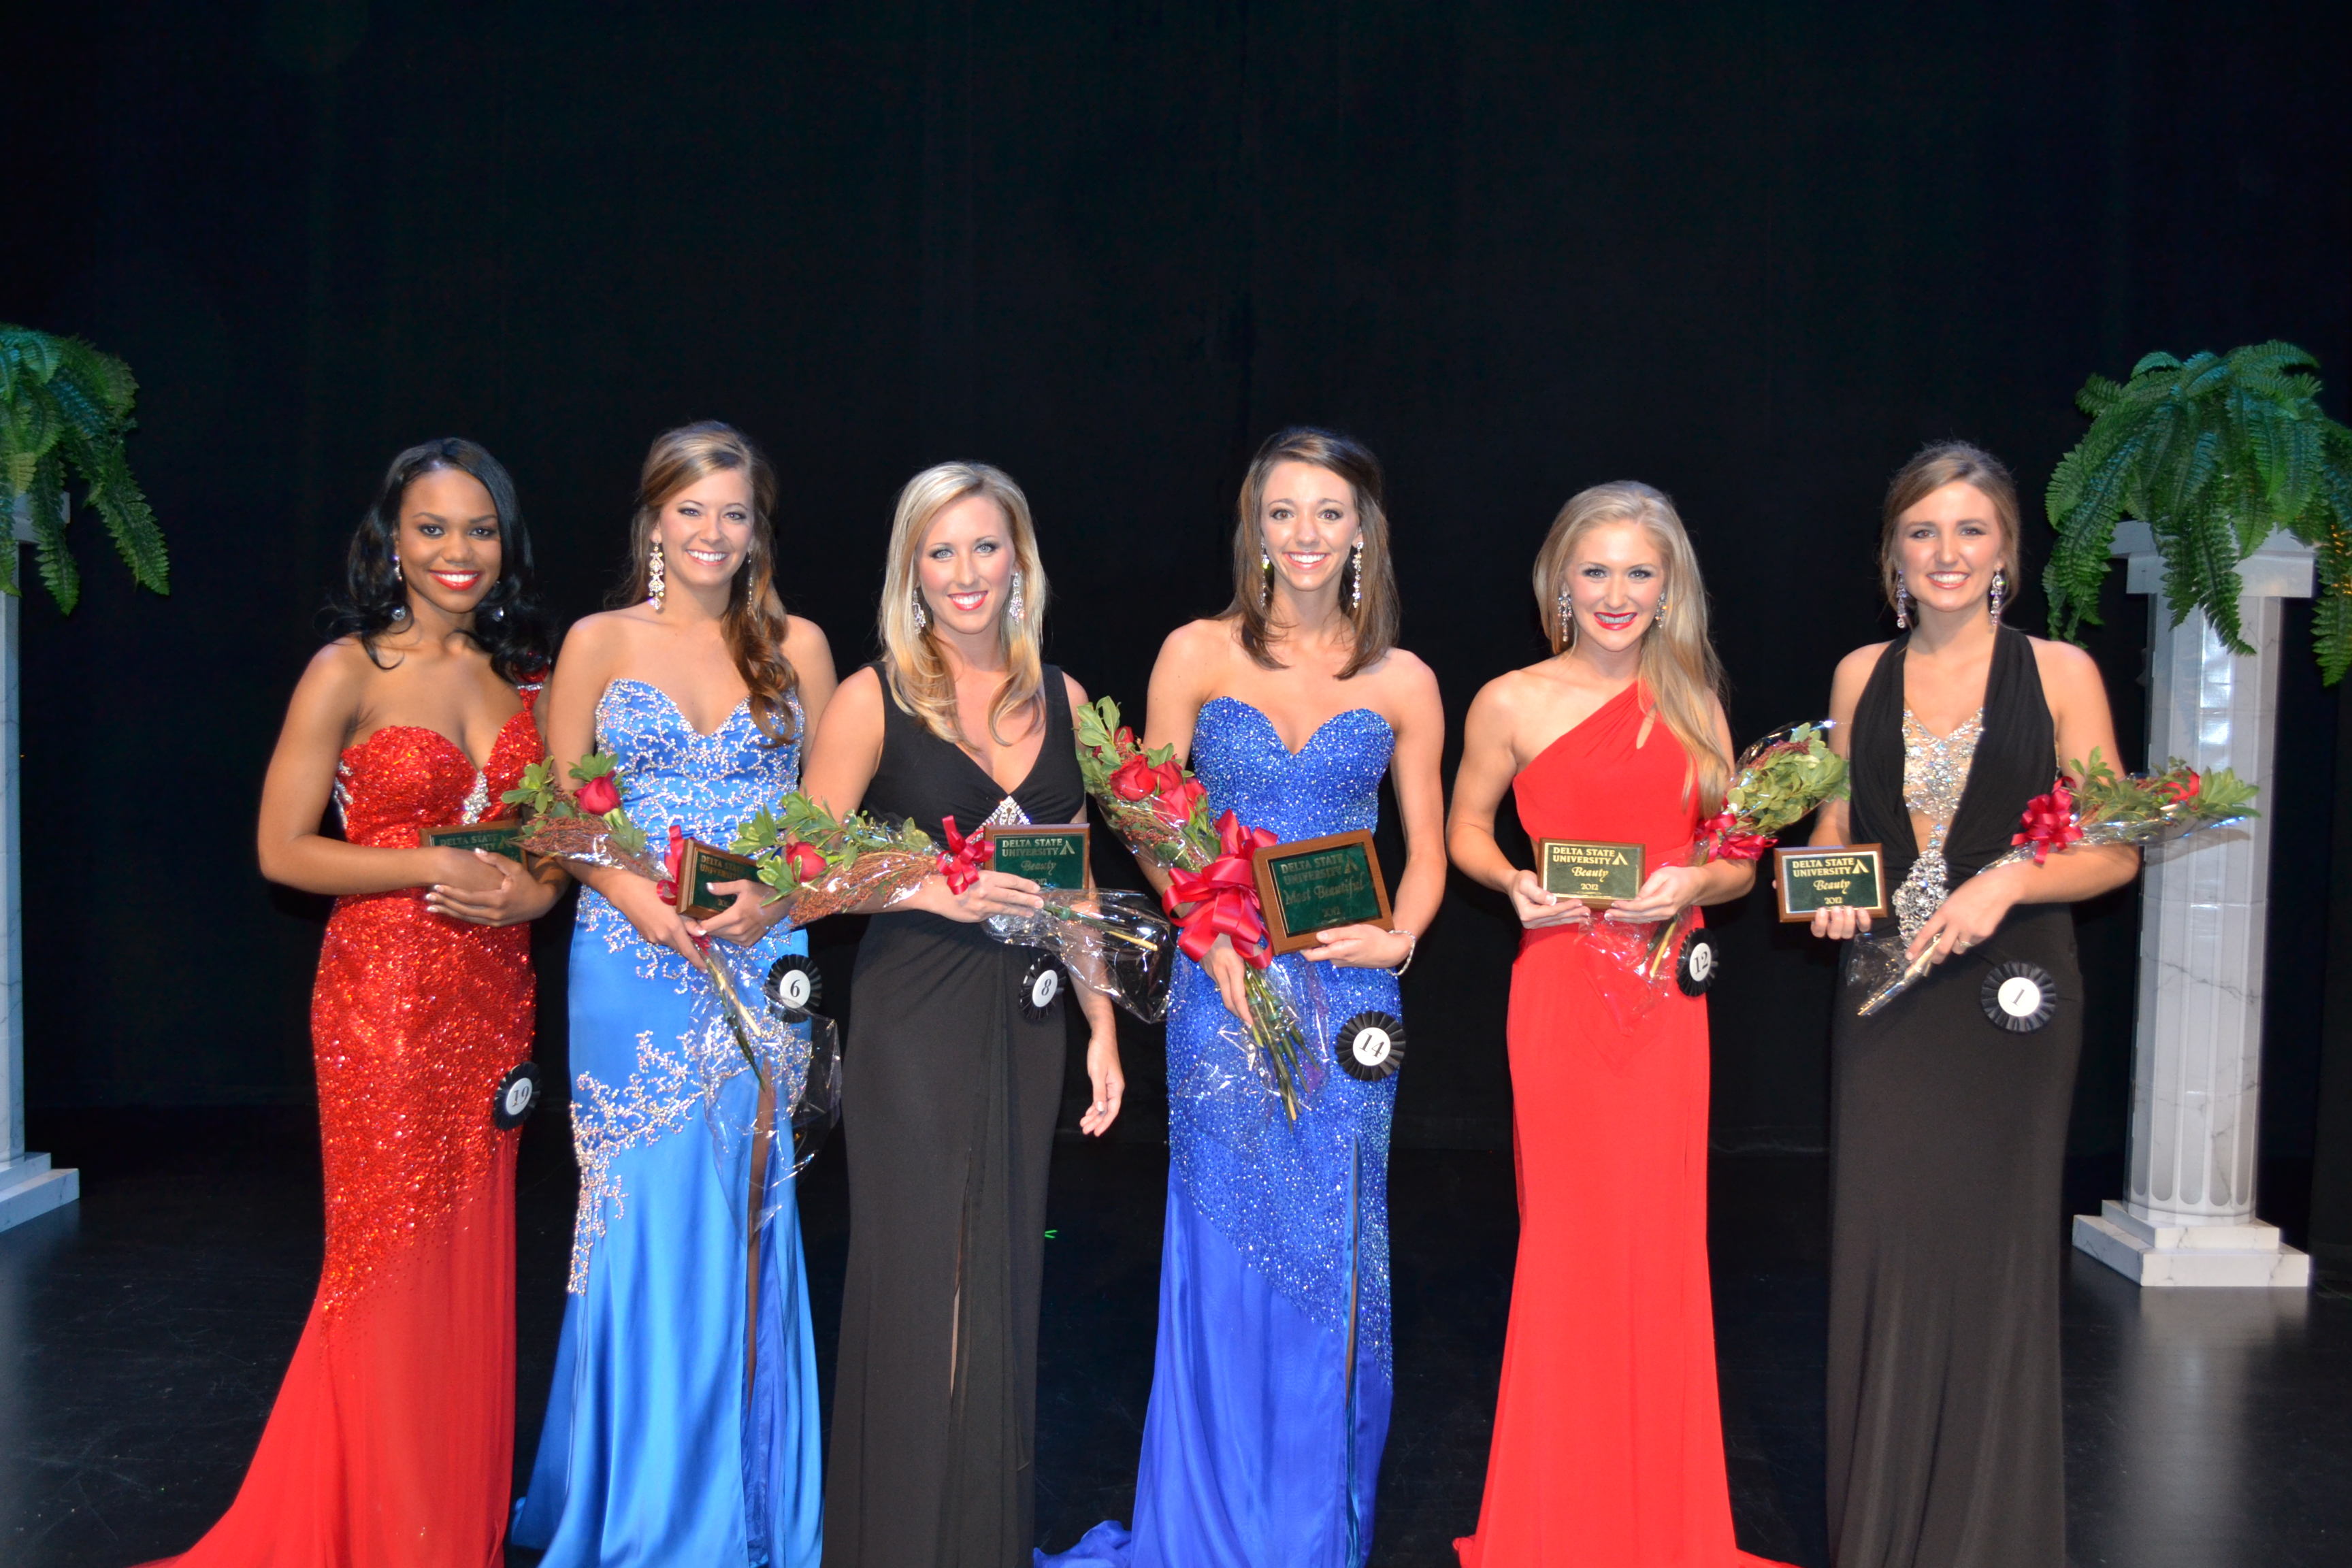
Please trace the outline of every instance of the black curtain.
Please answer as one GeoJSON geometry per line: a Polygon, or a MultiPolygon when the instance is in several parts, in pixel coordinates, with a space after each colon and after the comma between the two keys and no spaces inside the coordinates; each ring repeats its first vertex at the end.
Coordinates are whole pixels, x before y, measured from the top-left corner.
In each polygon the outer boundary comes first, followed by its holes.
{"type": "MultiPolygon", "coordinates": [[[[137,596],[85,533],[91,591],[70,620],[34,600],[24,636],[28,1088],[36,1106],[296,1100],[310,1093],[307,996],[323,905],[262,884],[249,841],[259,778],[344,540],[392,451],[445,432],[480,439],[515,471],[552,598],[568,616],[593,609],[616,575],[635,468],[656,430],[695,417],[736,421],[780,463],[788,602],[825,627],[845,667],[866,655],[891,497],[916,468],[961,455],[1004,465],[1033,496],[1055,588],[1050,653],[1092,689],[1139,704],[1161,637],[1222,604],[1233,490],[1258,438],[1287,421],[1336,424],[1369,440],[1390,471],[1408,645],[1436,668],[1455,720],[1484,680],[1543,654],[1527,568],[1555,510],[1587,483],[1636,476],[1673,492],[1698,539],[1741,737],[1822,711],[1834,659],[1891,629],[1873,585],[1877,501],[1889,473],[1925,439],[1964,436],[2005,456],[2027,491],[2029,571],[2046,552],[2038,491],[2084,425],[2070,400],[2087,372],[2122,375],[2138,355],[2284,337],[2352,377],[2345,10],[2339,5],[2033,5],[1718,6],[1275,4],[667,7],[526,5],[88,5],[13,23],[5,318],[86,336],[129,359],[143,384],[132,457],[173,542],[173,596],[137,596]]],[[[2338,706],[2318,685],[2298,606],[2281,696],[2265,1147],[2308,1156],[2318,1075],[2338,706]]],[[[1729,968],[1714,994],[1717,1144],[1822,1147],[1829,953],[1775,925],[1761,898],[1723,921],[1729,968]]],[[[1493,1144],[1509,1125],[1502,1029],[1514,931],[1503,904],[1457,881],[1405,989],[1415,1047],[1398,1105],[1401,1140],[1493,1144]]],[[[2125,1137],[2137,903],[2128,891],[2083,911],[2093,1007],[2074,1142],[2109,1152],[2125,1137]]],[[[2117,576],[2091,640],[2137,763],[2147,609],[2117,576]]],[[[1158,1136],[1153,1033],[1129,1032],[1137,1136],[1158,1136]]],[[[2010,613],[2039,630],[2042,602],[2028,585],[2010,613]]],[[[553,1003],[563,933],[541,940],[553,1003]]]]}

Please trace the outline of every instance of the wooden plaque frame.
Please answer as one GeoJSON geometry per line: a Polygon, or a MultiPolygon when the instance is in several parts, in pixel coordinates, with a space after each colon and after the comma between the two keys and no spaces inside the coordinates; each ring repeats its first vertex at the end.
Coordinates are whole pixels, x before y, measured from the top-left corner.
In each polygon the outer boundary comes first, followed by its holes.
{"type": "Polygon", "coordinates": [[[1550,888],[1549,874],[1549,848],[1556,844],[1630,851],[1634,866],[1633,881],[1635,892],[1625,897],[1634,897],[1647,876],[1646,851],[1643,844],[1620,841],[1589,840],[1546,837],[1535,841],[1536,873],[1539,886],[1562,897],[1576,897],[1595,912],[1610,909],[1619,900],[1615,897],[1586,898],[1568,890],[1550,888]]]}
{"type": "Polygon", "coordinates": [[[1275,862],[1360,846],[1378,908],[1377,923],[1386,931],[1391,919],[1391,902],[1371,833],[1360,830],[1263,847],[1253,853],[1253,868],[1272,952],[1278,955],[1320,945],[1318,932],[1329,925],[1313,925],[1294,932],[1287,924],[1274,870],[1275,862]]]}
{"type": "Polygon", "coordinates": [[[1872,843],[1839,846],[1827,845],[1774,848],[1774,870],[1776,908],[1780,923],[1810,923],[1816,910],[1790,911],[1790,879],[1787,869],[1790,860],[1843,854],[1867,858],[1872,862],[1879,897],[1875,905],[1825,905],[1821,908],[1852,908],[1876,920],[1890,915],[1889,893],[1882,844],[1872,843]]]}
{"type": "Polygon", "coordinates": [[[688,839],[684,845],[677,877],[676,908],[684,915],[697,920],[714,917],[731,906],[731,901],[709,903],[697,897],[707,883],[720,881],[758,880],[759,866],[751,858],[714,847],[698,840],[688,839]]]}

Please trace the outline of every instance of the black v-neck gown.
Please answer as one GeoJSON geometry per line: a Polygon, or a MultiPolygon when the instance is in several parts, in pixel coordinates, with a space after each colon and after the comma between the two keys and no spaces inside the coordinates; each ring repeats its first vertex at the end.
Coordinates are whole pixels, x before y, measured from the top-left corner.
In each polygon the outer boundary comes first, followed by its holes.
{"type": "MultiPolygon", "coordinates": [[[[1063,1002],[1035,1020],[1022,1010],[1018,984],[1036,952],[995,942],[982,928],[917,911],[875,915],[858,952],[843,1093],[852,1226],[832,1417],[824,1561],[827,1568],[1028,1568],[1034,1543],[1034,1377],[1048,1166],[1066,1054],[1063,1002]]],[[[996,811],[1005,795],[967,753],[933,734],[889,699],[885,678],[885,747],[864,805],[940,836],[945,816],[969,833],[996,811]]],[[[1046,735],[1031,773],[1011,796],[1032,822],[1074,822],[1086,809],[1064,677],[1045,667],[1046,735]]]]}
{"type": "MultiPolygon", "coordinates": [[[[2081,1037],[2083,996],[2069,905],[2017,906],[1987,942],[1938,966],[1870,1019],[1854,1016],[1867,992],[1843,984],[1834,1000],[1832,1040],[1832,1219],[1828,1376],[1827,1494],[1835,1568],[2064,1568],[2059,1339],[2062,1182],[2067,1125],[2081,1037]],[[2016,1034],[1991,1022],[1980,998],[1989,971],[2014,961],[2036,964],[2055,981],[2056,1012],[2042,1028],[2016,1034]]],[[[2001,629],[1989,675],[1981,734],[1945,850],[1953,889],[2006,850],[2028,800],[2050,788],[2055,767],[2053,727],[2028,637],[2001,629]]],[[[1918,853],[1903,795],[1904,637],[1883,654],[1858,705],[1853,730],[1853,840],[1882,843],[1890,890],[1918,853]]]]}

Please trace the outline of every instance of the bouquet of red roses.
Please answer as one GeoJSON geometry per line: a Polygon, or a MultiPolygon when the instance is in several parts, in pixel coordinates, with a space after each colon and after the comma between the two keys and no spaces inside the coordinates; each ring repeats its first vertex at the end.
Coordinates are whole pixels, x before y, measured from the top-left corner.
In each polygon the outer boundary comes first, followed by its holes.
{"type": "MultiPolygon", "coordinates": [[[[2201,774],[2176,757],[2161,772],[2119,776],[2094,748],[2088,764],[2071,763],[2068,771],[2082,781],[2072,786],[2063,773],[2049,793],[2029,801],[2010,850],[1987,864],[1977,875],[2030,859],[2037,866],[2076,845],[2152,845],[2257,816],[2251,804],[2259,790],[2226,768],[2201,774]]],[[[1878,973],[1880,983],[1858,1010],[1858,1016],[1873,1016],[1915,982],[1931,964],[1935,944],[1906,964],[1902,957],[1907,942],[1857,940],[1857,974],[1878,973]]]]}
{"type": "Polygon", "coordinates": [[[1108,697],[1076,710],[1077,757],[1088,793],[1133,854],[1170,874],[1162,904],[1179,926],[1178,943],[1186,955],[1201,963],[1220,936],[1226,936],[1248,966],[1244,988],[1249,1012],[1243,1044],[1265,1083],[1292,1121],[1324,1079],[1308,1053],[1299,1011],[1276,982],[1252,864],[1254,851],[1276,843],[1272,834],[1246,826],[1230,810],[1212,827],[1204,786],[1173,758],[1172,746],[1148,752],[1120,721],[1118,705],[1108,697]]]}

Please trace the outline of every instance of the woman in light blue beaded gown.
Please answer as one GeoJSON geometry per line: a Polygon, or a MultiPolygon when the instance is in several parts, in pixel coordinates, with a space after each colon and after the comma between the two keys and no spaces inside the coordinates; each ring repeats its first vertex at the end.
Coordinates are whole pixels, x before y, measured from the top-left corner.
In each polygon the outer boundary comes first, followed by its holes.
{"type": "MultiPolygon", "coordinates": [[[[570,964],[572,1128],[582,1179],[569,1295],[545,1423],[527,1495],[516,1506],[512,1543],[542,1550],[548,1568],[626,1563],[637,1568],[816,1567],[822,1544],[818,1392],[788,1141],[770,1152],[753,1131],[761,1088],[750,1070],[716,1068],[685,1044],[708,986],[698,939],[749,950],[751,963],[806,950],[802,933],[771,928],[758,883],[720,885],[737,902],[712,920],[687,921],[642,876],[580,864],[581,900],[570,964]]],[[[614,756],[633,821],[658,843],[671,827],[723,847],[742,820],[797,785],[801,744],[833,690],[834,668],[821,632],[780,610],[772,584],[773,478],[754,447],[725,425],[673,430],[656,442],[644,468],[634,534],[635,574],[618,609],[583,620],[568,635],[544,705],[551,752],[561,770],[594,747],[614,756]]]]}
{"type": "Polygon", "coordinates": [[[1360,1078],[1335,1066],[1328,1032],[1360,1012],[1401,1015],[1397,980],[1443,894],[1442,703],[1430,669],[1394,644],[1398,614],[1378,462],[1357,442],[1322,431],[1293,428],[1265,442],[1242,486],[1234,545],[1236,599],[1223,616],[1183,626],[1166,642],[1151,679],[1145,744],[1172,744],[1205,784],[1213,821],[1228,810],[1286,842],[1377,826],[1381,776],[1393,780],[1407,849],[1389,922],[1322,931],[1320,945],[1273,962],[1313,975],[1325,1035],[1311,1043],[1328,1075],[1293,1124],[1249,1067],[1237,1041],[1244,961],[1226,938],[1178,973],[1168,1024],[1171,1166],[1153,1386],[1144,1431],[1133,1531],[1105,1523],[1055,1562],[1157,1568],[1360,1568],[1372,1547],[1374,1500],[1392,1392],[1385,1191],[1395,1076],[1360,1078]]]}

